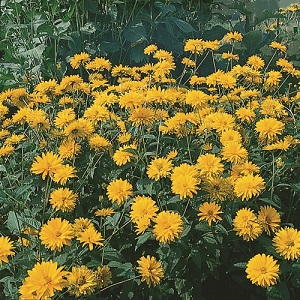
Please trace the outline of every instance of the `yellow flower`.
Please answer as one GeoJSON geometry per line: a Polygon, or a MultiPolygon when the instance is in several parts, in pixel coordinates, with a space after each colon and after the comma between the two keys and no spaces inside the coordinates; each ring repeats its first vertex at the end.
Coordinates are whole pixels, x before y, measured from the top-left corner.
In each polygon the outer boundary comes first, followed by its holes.
{"type": "Polygon", "coordinates": [[[235,32],[230,32],[226,34],[223,38],[224,41],[227,42],[231,42],[242,41],[243,37],[241,33],[234,31],[235,32]]]}
{"type": "Polygon", "coordinates": [[[155,286],[160,283],[161,280],[164,276],[164,271],[159,261],[157,261],[155,257],[148,255],[147,256],[147,257],[143,256],[137,261],[138,265],[137,269],[139,273],[142,277],[141,281],[146,281],[148,287],[155,286]]]}
{"type": "Polygon", "coordinates": [[[52,298],[57,290],[60,291],[65,287],[67,283],[64,278],[69,272],[63,271],[63,267],[58,267],[58,263],[51,260],[47,262],[36,263],[32,270],[28,270],[28,275],[19,289],[20,295],[21,293],[20,299],[26,300],[31,299],[48,299],[52,298]]]}
{"type": "Polygon", "coordinates": [[[47,248],[48,248],[53,251],[54,250],[61,251],[61,250],[64,245],[68,245],[68,247],[71,243],[71,239],[73,238],[72,227],[70,223],[66,220],[62,220],[61,218],[52,218],[45,224],[41,227],[40,235],[41,243],[47,248]]]}
{"type": "Polygon", "coordinates": [[[105,265],[106,266],[98,266],[96,272],[95,270],[95,274],[97,285],[97,287],[101,289],[109,285],[111,280],[112,274],[109,267],[105,265]]]}
{"type": "Polygon", "coordinates": [[[54,123],[57,128],[61,129],[68,125],[71,122],[75,120],[76,116],[74,111],[72,108],[69,108],[62,110],[57,113],[57,115],[54,120],[54,123]]]}
{"type": "Polygon", "coordinates": [[[42,153],[42,155],[41,156],[37,156],[31,167],[31,172],[34,174],[42,174],[42,179],[45,180],[45,179],[48,174],[51,178],[57,170],[62,167],[62,158],[52,152],[48,152],[46,153],[42,153]]]}
{"type": "Polygon", "coordinates": [[[104,217],[109,216],[115,213],[115,211],[111,208],[101,208],[103,209],[99,209],[95,211],[94,215],[98,217],[104,217]]]}
{"type": "Polygon", "coordinates": [[[8,262],[8,257],[9,255],[13,255],[15,254],[13,250],[14,249],[13,242],[7,237],[1,236],[0,239],[0,267],[2,264],[2,262],[8,262]]]}
{"type": "Polygon", "coordinates": [[[208,192],[208,194],[204,196],[209,199],[211,200],[209,201],[224,201],[227,199],[232,199],[234,195],[233,194],[233,187],[230,182],[228,178],[221,177],[217,176],[211,176],[213,177],[208,177],[203,180],[203,190],[208,192]]]}
{"type": "Polygon", "coordinates": [[[242,142],[242,138],[241,134],[237,131],[232,129],[228,129],[228,130],[222,132],[220,136],[220,141],[223,146],[227,144],[229,142],[235,142],[240,143],[242,142]]]}
{"type": "Polygon", "coordinates": [[[226,73],[224,74],[220,74],[218,77],[218,83],[224,88],[228,88],[226,89],[233,88],[234,88],[236,84],[236,78],[232,75],[234,74],[226,73]]]}
{"type": "Polygon", "coordinates": [[[65,165],[62,165],[61,167],[56,170],[53,176],[53,181],[62,185],[65,185],[70,178],[78,177],[75,175],[76,171],[74,167],[68,164],[65,165]]]}
{"type": "Polygon", "coordinates": [[[239,59],[239,55],[231,53],[232,52],[228,52],[226,53],[222,53],[222,58],[230,61],[233,60],[234,60],[238,61],[239,59]]]}
{"type": "Polygon", "coordinates": [[[281,220],[280,217],[279,213],[272,207],[270,206],[261,206],[259,211],[258,214],[258,220],[260,223],[263,229],[267,234],[267,235],[271,235],[271,232],[276,232],[280,225],[281,220]]]}
{"type": "Polygon", "coordinates": [[[187,40],[184,47],[184,51],[188,51],[192,53],[198,54],[202,54],[203,53],[205,49],[204,45],[205,45],[204,41],[201,39],[191,39],[187,40]]]}
{"type": "Polygon", "coordinates": [[[101,71],[105,70],[109,71],[111,68],[111,64],[109,60],[101,57],[96,57],[95,59],[85,64],[85,69],[90,70],[97,71],[101,71]]]}
{"type": "Polygon", "coordinates": [[[157,51],[157,49],[158,49],[156,45],[152,44],[150,45],[148,45],[144,50],[144,54],[149,55],[157,51]]]}
{"type": "Polygon", "coordinates": [[[87,229],[90,228],[94,228],[94,227],[93,223],[89,219],[81,217],[74,220],[74,224],[72,226],[72,231],[74,236],[78,236],[87,229]]]}
{"type": "Polygon", "coordinates": [[[79,65],[83,65],[90,60],[89,54],[85,53],[86,52],[82,52],[79,54],[75,54],[70,60],[70,65],[71,65],[73,69],[77,69],[81,66],[79,65]]]}
{"type": "Polygon", "coordinates": [[[273,118],[269,117],[271,118],[267,118],[259,120],[256,124],[255,129],[259,134],[259,139],[261,140],[265,140],[268,142],[272,142],[276,136],[282,133],[285,127],[283,122],[276,120],[278,119],[273,118]]]}
{"type": "Polygon", "coordinates": [[[133,194],[133,187],[127,180],[117,179],[109,183],[107,190],[107,195],[110,201],[115,202],[115,201],[120,205],[130,196],[133,194]]]}
{"type": "Polygon", "coordinates": [[[267,78],[265,80],[265,84],[267,89],[271,89],[278,86],[281,78],[282,78],[282,74],[278,71],[269,71],[267,74],[267,78]]]}
{"type": "Polygon", "coordinates": [[[277,260],[274,260],[273,256],[262,254],[257,254],[248,261],[246,268],[247,278],[254,284],[266,288],[276,284],[279,277],[279,264],[277,264],[277,260]]]}
{"type": "Polygon", "coordinates": [[[159,60],[160,61],[174,62],[173,61],[173,57],[171,53],[165,50],[159,49],[161,50],[158,50],[154,53],[153,58],[155,58],[159,60]]]}
{"type": "Polygon", "coordinates": [[[258,196],[265,187],[265,183],[263,179],[263,178],[258,175],[249,174],[247,175],[239,178],[235,181],[234,186],[234,191],[237,197],[241,197],[242,201],[246,200],[247,201],[253,197],[258,196]]]}
{"type": "Polygon", "coordinates": [[[265,63],[264,64],[263,58],[262,60],[259,56],[255,55],[253,55],[249,57],[246,63],[246,64],[251,66],[253,69],[258,70],[264,67],[265,63]]]}
{"type": "Polygon", "coordinates": [[[215,156],[215,154],[208,153],[206,154],[200,155],[197,160],[197,162],[196,166],[199,170],[200,175],[203,175],[207,177],[210,177],[214,175],[217,175],[223,172],[224,166],[221,162],[220,158],[215,156]]]}
{"type": "Polygon", "coordinates": [[[92,122],[87,119],[81,118],[78,119],[73,121],[67,125],[64,129],[64,133],[66,137],[73,138],[84,138],[89,136],[93,133],[94,129],[92,122]]]}
{"type": "Polygon", "coordinates": [[[180,235],[183,231],[183,222],[180,215],[176,212],[165,211],[161,211],[154,220],[155,224],[153,229],[153,233],[155,236],[156,240],[163,243],[168,243],[174,241],[177,237],[178,239],[180,235]]]}
{"type": "Polygon", "coordinates": [[[286,46],[281,44],[282,43],[279,43],[275,41],[274,41],[268,46],[274,49],[278,50],[282,52],[286,52],[287,50],[286,46]]]}
{"type": "Polygon", "coordinates": [[[294,260],[299,258],[300,256],[300,231],[294,228],[284,227],[286,228],[282,228],[275,233],[275,237],[273,239],[273,244],[277,253],[284,257],[285,259],[290,260],[294,260]]]}
{"type": "Polygon", "coordinates": [[[145,100],[142,94],[137,92],[130,91],[120,96],[119,101],[119,106],[122,108],[131,109],[141,106],[145,100]]]}
{"type": "Polygon", "coordinates": [[[75,207],[76,201],[78,195],[72,191],[68,188],[59,188],[55,190],[50,194],[50,201],[49,201],[52,206],[56,211],[60,210],[63,212],[68,212],[72,211],[75,207]]]}
{"type": "Polygon", "coordinates": [[[142,125],[151,125],[154,121],[154,112],[152,109],[144,107],[138,107],[131,110],[131,113],[128,119],[128,121],[131,121],[133,125],[133,126],[138,127],[142,125]]]}
{"type": "Polygon", "coordinates": [[[275,143],[267,145],[262,149],[264,150],[281,150],[286,151],[293,145],[294,141],[293,137],[291,136],[287,136],[282,140],[280,140],[275,143]]]}
{"type": "Polygon", "coordinates": [[[192,60],[186,57],[184,57],[181,62],[183,64],[188,67],[195,67],[196,65],[195,61],[192,60]]]}
{"type": "Polygon", "coordinates": [[[148,229],[151,224],[151,222],[147,215],[144,216],[136,220],[135,223],[136,230],[135,230],[138,235],[141,234],[142,234],[148,229]]]}
{"type": "Polygon", "coordinates": [[[57,86],[57,81],[55,79],[51,79],[47,81],[42,81],[35,86],[34,90],[35,92],[39,92],[45,94],[54,94],[57,86]]]}
{"type": "Polygon", "coordinates": [[[61,144],[58,149],[60,157],[62,158],[71,159],[75,157],[81,150],[81,145],[73,140],[71,139],[65,139],[61,144]]]}
{"type": "Polygon", "coordinates": [[[93,249],[94,244],[97,245],[102,246],[104,245],[102,242],[104,239],[101,234],[101,233],[96,231],[93,227],[90,227],[83,231],[77,239],[78,240],[84,245],[82,246],[88,245],[90,251],[94,250],[93,249]]]}
{"type": "Polygon", "coordinates": [[[217,222],[217,220],[222,220],[222,218],[218,215],[222,213],[221,208],[222,207],[214,202],[205,202],[199,206],[199,212],[197,215],[200,217],[198,221],[205,220],[207,221],[210,227],[212,222],[217,222]]]}
{"type": "Polygon", "coordinates": [[[80,266],[74,266],[71,271],[66,277],[68,284],[68,291],[71,295],[75,295],[75,297],[86,296],[90,295],[94,292],[97,285],[97,279],[95,273],[84,265],[80,266]]]}
{"type": "Polygon", "coordinates": [[[248,153],[247,151],[240,143],[236,142],[228,142],[227,144],[223,146],[221,154],[224,160],[231,162],[235,164],[247,159],[248,153]]]}
{"type": "Polygon", "coordinates": [[[186,103],[190,105],[194,108],[202,108],[207,106],[208,104],[209,99],[209,95],[199,90],[190,90],[192,91],[188,91],[185,95],[185,99],[186,103]]]}
{"type": "Polygon", "coordinates": [[[155,179],[153,180],[157,181],[162,178],[165,178],[169,176],[172,168],[172,163],[169,159],[165,158],[154,158],[150,163],[147,168],[147,174],[150,179],[155,179]]]}
{"type": "Polygon", "coordinates": [[[6,146],[0,147],[0,157],[5,156],[12,154],[15,149],[14,147],[9,145],[4,145],[6,146]]]}
{"type": "Polygon", "coordinates": [[[250,108],[242,107],[238,109],[237,109],[235,113],[236,113],[238,119],[239,119],[243,122],[251,123],[254,119],[256,115],[255,114],[254,110],[250,108]]]}
{"type": "Polygon", "coordinates": [[[128,162],[130,162],[133,157],[136,157],[136,154],[131,153],[134,152],[137,148],[135,144],[130,144],[132,145],[122,146],[117,150],[116,151],[113,156],[113,159],[116,164],[116,165],[121,166],[127,163],[128,162]]]}
{"type": "Polygon", "coordinates": [[[253,240],[257,239],[262,232],[262,229],[260,224],[256,216],[250,208],[243,208],[239,210],[238,211],[233,221],[234,230],[238,236],[240,236],[246,241],[253,240]]]}
{"type": "Polygon", "coordinates": [[[155,202],[151,197],[145,196],[136,196],[131,204],[131,207],[130,216],[133,222],[137,222],[140,218],[146,217],[150,220],[154,219],[158,210],[158,208],[155,202]]]}
{"type": "Polygon", "coordinates": [[[89,136],[88,142],[91,149],[95,151],[105,150],[109,148],[111,145],[111,143],[105,138],[98,134],[93,134],[90,138],[89,136]]]}

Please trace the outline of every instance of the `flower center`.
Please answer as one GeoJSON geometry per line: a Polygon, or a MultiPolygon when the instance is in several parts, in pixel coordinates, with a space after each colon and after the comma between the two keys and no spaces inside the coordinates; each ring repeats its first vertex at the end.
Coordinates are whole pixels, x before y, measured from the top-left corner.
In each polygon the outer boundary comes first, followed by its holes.
{"type": "Polygon", "coordinates": [[[267,270],[266,267],[261,267],[260,270],[261,273],[264,274],[268,271],[267,270]]]}

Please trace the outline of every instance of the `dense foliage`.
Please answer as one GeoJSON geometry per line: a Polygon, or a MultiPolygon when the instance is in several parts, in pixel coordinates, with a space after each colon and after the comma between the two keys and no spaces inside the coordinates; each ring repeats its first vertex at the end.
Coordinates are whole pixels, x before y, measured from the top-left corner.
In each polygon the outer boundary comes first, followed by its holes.
{"type": "Polygon", "coordinates": [[[1,69],[0,118],[0,275],[1,299],[203,299],[232,298],[232,294],[245,299],[295,299],[300,291],[300,225],[298,215],[300,211],[299,127],[300,70],[296,60],[300,52],[292,50],[297,40],[300,6],[295,4],[285,10],[253,17],[243,2],[224,3],[213,1],[170,1],[165,3],[148,1],[91,1],[58,1],[56,6],[47,7],[47,1],[5,1],[1,21],[9,30],[5,36],[4,58],[7,68],[1,69]],[[234,9],[238,17],[231,17],[234,9]]]}

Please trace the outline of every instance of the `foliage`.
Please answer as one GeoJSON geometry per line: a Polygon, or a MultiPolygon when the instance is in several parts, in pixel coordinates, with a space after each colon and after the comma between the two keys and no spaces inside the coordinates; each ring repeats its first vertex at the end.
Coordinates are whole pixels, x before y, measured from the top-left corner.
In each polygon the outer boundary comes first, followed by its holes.
{"type": "MultiPolygon", "coordinates": [[[[32,39],[23,32],[24,39],[43,49],[41,53],[14,65],[15,75],[7,71],[2,82],[13,80],[16,86],[0,93],[0,180],[0,249],[1,299],[35,298],[81,299],[189,299],[229,297],[233,293],[226,287],[235,285],[235,293],[248,291],[251,299],[294,299],[299,293],[300,226],[299,221],[299,125],[300,71],[294,60],[296,53],[289,58],[289,39],[282,33],[275,39],[274,29],[280,31],[281,25],[271,26],[268,19],[251,25],[253,30],[236,30],[243,20],[230,27],[219,25],[196,33],[188,26],[197,27],[181,9],[184,20],[176,17],[182,1],[172,1],[161,6],[157,1],[153,9],[160,17],[158,24],[168,30],[166,19],[181,30],[175,30],[177,42],[162,49],[163,42],[150,38],[147,18],[133,24],[142,13],[140,1],[135,2],[136,15],[129,9],[124,12],[124,20],[116,19],[112,26],[124,21],[126,25],[117,38],[126,42],[115,52],[90,51],[94,47],[86,48],[85,40],[94,41],[103,28],[90,33],[82,30],[90,16],[99,17],[93,4],[102,4],[103,9],[114,8],[117,17],[122,3],[78,1],[69,6],[66,0],[45,11],[29,2],[29,11],[39,12],[27,15],[22,9],[25,1],[14,1],[4,16],[19,15],[18,24],[13,30],[22,30],[23,20],[37,18],[45,28],[41,40],[32,39]],[[18,83],[24,72],[18,68],[26,61],[31,65],[38,65],[47,77],[32,79],[25,85],[18,83]],[[139,44],[143,58],[139,61],[121,54],[127,43],[136,43],[146,31],[146,37],[139,44]],[[60,70],[50,70],[44,62],[48,59],[62,65],[60,70]],[[69,28],[76,31],[83,40],[76,41],[69,28]],[[88,11],[80,19],[80,9],[88,11]],[[61,16],[61,27],[54,21],[61,16]],[[220,284],[222,295],[214,288],[220,284]],[[72,42],[82,48],[72,49],[72,42]],[[179,49],[169,49],[179,42],[179,49]],[[220,32],[220,36],[213,35],[214,30],[220,32]]],[[[300,11],[298,4],[282,12],[283,17],[292,20],[300,11]]],[[[244,7],[235,2],[242,14],[249,15],[244,7]]],[[[211,11],[213,2],[208,0],[204,7],[211,11]]],[[[204,20],[197,20],[198,24],[207,24],[211,16],[204,20]]],[[[190,6],[189,14],[198,8],[190,6]]],[[[143,1],[145,9],[151,4],[143,1]]],[[[48,3],[40,1],[42,8],[48,3]]]]}

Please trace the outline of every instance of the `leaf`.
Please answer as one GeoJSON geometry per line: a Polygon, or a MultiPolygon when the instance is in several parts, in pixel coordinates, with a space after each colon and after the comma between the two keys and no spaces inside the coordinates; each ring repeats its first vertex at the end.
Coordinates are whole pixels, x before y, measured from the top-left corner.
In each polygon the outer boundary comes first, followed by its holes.
{"type": "Polygon", "coordinates": [[[216,226],[215,225],[216,231],[218,231],[224,234],[228,235],[228,232],[224,226],[220,224],[218,224],[216,226]]]}
{"type": "Polygon", "coordinates": [[[191,256],[192,259],[196,266],[201,270],[201,257],[200,250],[196,249],[192,249],[191,256]]]}
{"type": "Polygon", "coordinates": [[[247,263],[245,262],[237,262],[239,263],[235,263],[234,266],[238,268],[246,269],[246,267],[247,263]]]}
{"type": "Polygon", "coordinates": [[[217,26],[214,26],[209,30],[204,31],[203,35],[203,39],[214,40],[221,40],[226,33],[228,33],[228,30],[227,30],[223,27],[219,25],[215,25],[217,26]]]}
{"type": "Polygon", "coordinates": [[[153,234],[149,231],[146,231],[146,232],[137,238],[137,242],[135,247],[135,251],[136,250],[148,240],[152,235],[153,234]]]}
{"type": "Polygon", "coordinates": [[[175,23],[180,30],[186,33],[195,32],[197,31],[188,23],[180,19],[173,17],[168,18],[175,23]]]}
{"type": "Polygon", "coordinates": [[[139,42],[147,39],[145,38],[146,34],[146,30],[142,22],[138,21],[132,21],[134,22],[130,22],[124,30],[124,35],[127,40],[133,43],[139,42]]]}
{"type": "Polygon", "coordinates": [[[18,233],[18,235],[21,231],[22,224],[21,222],[21,218],[16,212],[12,211],[10,211],[8,215],[7,224],[7,226],[11,233],[18,233]]]}

